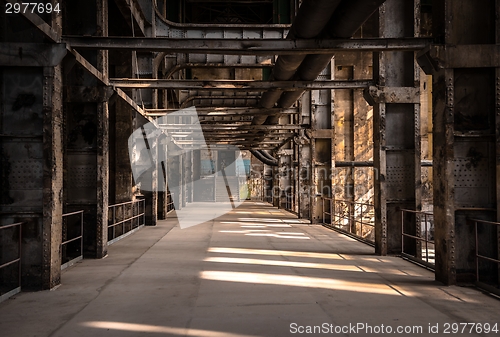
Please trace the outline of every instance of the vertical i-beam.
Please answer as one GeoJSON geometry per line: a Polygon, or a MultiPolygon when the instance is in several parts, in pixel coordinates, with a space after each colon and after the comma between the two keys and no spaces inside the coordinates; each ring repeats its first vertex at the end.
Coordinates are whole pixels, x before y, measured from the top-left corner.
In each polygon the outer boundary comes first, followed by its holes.
{"type": "MultiPolygon", "coordinates": [[[[499,64],[481,64],[481,53],[472,51],[468,55],[448,53],[441,57],[440,64],[433,69],[424,66],[427,72],[433,74],[433,134],[434,138],[433,151],[434,208],[436,255],[436,279],[448,285],[474,281],[475,277],[475,231],[468,219],[498,220],[498,196],[500,195],[498,181],[500,163],[498,158],[500,131],[500,74],[498,70],[499,64]]],[[[475,45],[473,44],[493,45],[498,42],[498,20],[499,0],[489,0],[478,2],[471,0],[460,1],[442,0],[433,2],[433,35],[446,46],[475,45]]],[[[498,229],[484,227],[479,230],[479,244],[483,254],[498,254],[498,229]]],[[[481,274],[498,278],[498,266],[480,265],[481,274]]],[[[429,54],[425,59],[437,65],[429,54]]]]}
{"type": "MultiPolygon", "coordinates": [[[[97,131],[98,135],[97,140],[97,216],[96,221],[97,229],[96,236],[96,258],[101,258],[107,255],[108,214],[109,196],[109,101],[109,97],[102,97],[101,101],[97,103],[97,131]]],[[[108,0],[97,0],[96,12],[97,18],[97,27],[96,35],[105,37],[108,37],[108,0]]],[[[99,50],[97,57],[97,68],[107,79],[108,71],[108,51],[104,50],[99,50]]]]}
{"type": "MultiPolygon", "coordinates": [[[[419,119],[420,106],[418,100],[399,97],[396,104],[387,97],[383,99],[378,99],[374,107],[374,152],[375,180],[375,194],[374,198],[376,223],[375,234],[376,253],[383,255],[400,253],[402,245],[401,224],[399,213],[399,208],[407,208],[420,211],[420,152],[419,119]]],[[[379,87],[396,88],[419,88],[419,69],[415,62],[415,52],[401,52],[391,51],[374,54],[374,74],[379,87]]],[[[379,9],[379,33],[382,38],[418,37],[420,0],[409,1],[389,0],[379,9]]]]}

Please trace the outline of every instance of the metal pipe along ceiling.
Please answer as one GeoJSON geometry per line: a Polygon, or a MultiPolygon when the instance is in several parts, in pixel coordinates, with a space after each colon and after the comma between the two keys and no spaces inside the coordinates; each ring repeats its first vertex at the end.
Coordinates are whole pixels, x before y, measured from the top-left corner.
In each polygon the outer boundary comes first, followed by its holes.
{"type": "MultiPolygon", "coordinates": [[[[386,0],[353,0],[331,1],[321,1],[304,1],[287,38],[309,38],[316,37],[319,33],[321,38],[350,38],[373,13],[383,4],[386,0]],[[325,17],[331,15],[321,34],[317,30],[323,28],[325,17]],[[313,37],[304,35],[316,33],[313,37]]],[[[273,79],[287,80],[292,79],[314,81],[332,59],[333,54],[319,55],[311,55],[304,56],[280,56],[277,61],[272,74],[273,79]]],[[[270,91],[263,94],[260,103],[262,107],[273,107],[278,100],[278,107],[289,108],[300,98],[304,91],[283,92],[279,91],[270,91]]],[[[277,124],[280,114],[268,116],[255,116],[252,124],[277,124]]]]}
{"type": "MultiPolygon", "coordinates": [[[[386,0],[343,0],[333,14],[320,37],[323,38],[350,38],[361,26],[386,0]]],[[[316,55],[307,55],[297,71],[294,79],[299,80],[315,80],[331,60],[333,54],[316,55]]],[[[304,91],[296,91],[292,92],[284,92],[278,102],[278,107],[291,107],[300,97],[304,91]]],[[[268,120],[272,121],[273,117],[268,120]]]]}
{"type": "Polygon", "coordinates": [[[266,157],[270,160],[272,161],[276,161],[276,157],[275,159],[267,150],[261,150],[260,152],[266,157]]]}
{"type": "Polygon", "coordinates": [[[250,150],[253,156],[263,163],[270,166],[278,166],[278,163],[276,159],[272,160],[268,158],[262,153],[263,151],[254,150],[250,150]]]}
{"type": "MultiPolygon", "coordinates": [[[[319,35],[331,17],[341,0],[304,0],[300,8],[287,36],[287,39],[306,38],[313,38],[319,35]]],[[[282,55],[277,58],[276,63],[272,71],[271,80],[287,80],[291,79],[300,65],[303,61],[306,55],[282,55]]],[[[259,103],[261,107],[268,108],[272,108],[282,95],[282,91],[278,90],[272,90],[264,93],[259,103]]],[[[264,124],[269,117],[256,115],[251,124],[258,125],[264,124]]],[[[259,158],[254,154],[258,159],[262,161],[259,157],[267,157],[270,162],[272,155],[258,151],[259,158]]],[[[273,166],[277,166],[277,162],[271,161],[273,166]]],[[[273,120],[280,118],[276,116],[273,120]]]]}
{"type": "MultiPolygon", "coordinates": [[[[304,0],[286,38],[291,39],[301,38],[306,39],[313,38],[319,35],[331,17],[341,0],[304,0]]],[[[307,55],[282,55],[278,57],[272,72],[272,78],[275,80],[287,80],[291,79],[306,56],[307,55]]],[[[273,107],[278,100],[282,92],[278,90],[274,91],[269,91],[263,94],[260,104],[262,107],[269,108],[273,107]]]]}

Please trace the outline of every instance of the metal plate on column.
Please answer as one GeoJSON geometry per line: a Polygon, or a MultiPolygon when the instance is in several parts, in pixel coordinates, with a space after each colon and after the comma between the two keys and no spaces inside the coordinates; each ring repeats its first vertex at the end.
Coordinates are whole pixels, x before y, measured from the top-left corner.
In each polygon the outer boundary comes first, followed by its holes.
{"type": "Polygon", "coordinates": [[[393,199],[401,200],[406,199],[406,200],[413,199],[415,194],[415,156],[413,152],[392,151],[388,151],[386,155],[387,165],[386,182],[386,186],[388,190],[388,194],[393,199]]]}
{"type": "Polygon", "coordinates": [[[4,185],[8,191],[2,191],[2,201],[5,205],[0,208],[4,211],[36,211],[40,209],[42,205],[43,181],[43,160],[42,162],[43,148],[42,143],[38,143],[31,141],[25,142],[18,141],[14,142],[4,142],[1,149],[4,160],[2,163],[6,181],[4,185]]]}
{"type": "Polygon", "coordinates": [[[455,202],[458,207],[489,207],[493,205],[495,192],[494,155],[493,148],[487,141],[473,141],[469,139],[462,140],[458,138],[455,142],[455,159],[454,163],[455,193],[455,202]]]}
{"type": "Polygon", "coordinates": [[[91,153],[69,153],[67,156],[67,175],[68,189],[66,190],[67,196],[66,201],[72,203],[78,202],[93,203],[97,201],[96,186],[97,188],[97,162],[95,153],[89,152],[91,153]]]}

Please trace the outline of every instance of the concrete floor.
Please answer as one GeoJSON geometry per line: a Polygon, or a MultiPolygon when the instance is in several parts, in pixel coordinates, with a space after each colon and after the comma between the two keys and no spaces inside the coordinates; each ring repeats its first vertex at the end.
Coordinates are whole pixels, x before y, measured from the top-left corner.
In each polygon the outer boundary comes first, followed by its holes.
{"type": "MultiPolygon", "coordinates": [[[[147,227],[110,246],[108,258],[100,260],[84,260],[63,273],[61,286],[51,291],[19,294],[0,304],[0,337],[44,336],[59,337],[88,336],[196,336],[200,337],[287,336],[299,334],[299,327],[321,325],[330,335],[347,336],[369,336],[369,325],[373,332],[391,326],[395,335],[397,327],[416,328],[415,332],[401,335],[435,336],[444,334],[445,323],[500,323],[500,301],[470,288],[445,287],[434,281],[432,273],[399,258],[374,256],[372,248],[317,225],[304,224],[288,213],[261,203],[246,202],[236,210],[213,221],[186,229],[179,229],[174,219],[163,221],[156,227],[147,227]],[[439,334],[429,333],[429,323],[433,328],[438,324],[439,334]],[[366,326],[356,331],[351,328],[360,323],[366,326]],[[417,333],[420,325],[423,333],[417,333]]],[[[462,336],[496,336],[500,333],[481,334],[469,333],[470,325],[462,336]]],[[[308,335],[328,335],[317,331],[308,335]]]]}

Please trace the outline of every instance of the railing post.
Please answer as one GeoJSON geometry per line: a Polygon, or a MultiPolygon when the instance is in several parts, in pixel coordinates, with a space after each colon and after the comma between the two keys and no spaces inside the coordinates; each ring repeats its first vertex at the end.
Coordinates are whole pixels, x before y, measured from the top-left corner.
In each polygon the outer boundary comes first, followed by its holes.
{"type": "Polygon", "coordinates": [[[83,255],[83,239],[84,221],[84,211],[82,210],[80,214],[80,225],[81,229],[80,234],[81,238],[80,243],[80,253],[82,257],[83,255]]]}
{"type": "Polygon", "coordinates": [[[143,225],[145,225],[145,200],[142,201],[143,210],[142,215],[143,213],[143,225]]]}
{"type": "Polygon", "coordinates": [[[403,254],[405,253],[404,242],[405,237],[404,228],[404,210],[401,209],[401,236],[402,234],[401,240],[402,238],[401,250],[403,254]]]}
{"type": "Polygon", "coordinates": [[[22,282],[21,283],[22,271],[22,223],[20,223],[18,227],[19,227],[19,242],[18,246],[19,248],[19,253],[18,272],[18,287],[21,288],[22,282]]]}
{"type": "Polygon", "coordinates": [[[479,277],[479,260],[478,235],[478,222],[476,221],[474,221],[475,235],[475,251],[476,269],[476,282],[479,282],[480,278],[479,277]]]}
{"type": "Polygon", "coordinates": [[[361,215],[360,213],[361,220],[360,221],[361,232],[361,236],[364,236],[364,226],[365,222],[364,217],[366,211],[365,206],[366,205],[362,204],[360,206],[361,212],[360,210],[361,215]]]}
{"type": "Polygon", "coordinates": [[[329,211],[330,215],[329,213],[329,219],[328,223],[331,227],[332,223],[334,214],[334,210],[332,208],[332,198],[328,199],[328,204],[327,202],[329,211]]]}
{"type": "Polygon", "coordinates": [[[426,257],[426,261],[429,262],[429,257],[428,242],[429,238],[428,233],[428,228],[427,223],[428,225],[427,218],[427,214],[424,214],[424,218],[425,234],[425,243],[426,257]]]}
{"type": "Polygon", "coordinates": [[[322,204],[322,209],[323,213],[322,211],[323,215],[322,213],[323,220],[323,224],[325,224],[325,202],[324,204],[325,199],[322,197],[321,196],[322,204]]]}

